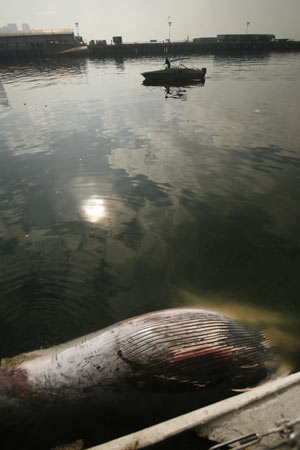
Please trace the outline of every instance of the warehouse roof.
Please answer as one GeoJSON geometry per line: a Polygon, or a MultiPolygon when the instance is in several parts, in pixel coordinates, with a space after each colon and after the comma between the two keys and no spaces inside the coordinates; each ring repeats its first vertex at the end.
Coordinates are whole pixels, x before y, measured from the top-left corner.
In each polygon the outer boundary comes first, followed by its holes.
{"type": "Polygon", "coordinates": [[[22,31],[4,32],[0,32],[0,37],[12,37],[29,36],[33,36],[62,35],[67,35],[74,34],[74,31],[71,29],[46,29],[42,30],[36,30],[22,31]]]}

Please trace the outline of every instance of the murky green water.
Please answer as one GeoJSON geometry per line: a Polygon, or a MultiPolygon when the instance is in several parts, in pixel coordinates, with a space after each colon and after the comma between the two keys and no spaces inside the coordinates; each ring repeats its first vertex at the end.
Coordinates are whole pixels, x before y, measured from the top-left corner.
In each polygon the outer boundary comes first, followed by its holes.
{"type": "Polygon", "coordinates": [[[181,87],[143,86],[140,72],[161,67],[160,59],[117,60],[51,60],[38,64],[0,66],[0,358],[66,341],[128,317],[163,308],[187,305],[218,309],[268,328],[296,369],[300,367],[299,295],[300,289],[300,54],[275,54],[247,57],[194,57],[195,66],[207,67],[206,84],[181,87]]]}

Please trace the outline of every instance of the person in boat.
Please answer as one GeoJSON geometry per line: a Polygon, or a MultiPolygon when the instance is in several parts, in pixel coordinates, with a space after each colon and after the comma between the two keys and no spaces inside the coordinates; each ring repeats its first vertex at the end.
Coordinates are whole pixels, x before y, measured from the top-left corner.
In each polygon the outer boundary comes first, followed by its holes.
{"type": "Polygon", "coordinates": [[[169,57],[166,57],[165,62],[166,68],[170,68],[170,62],[168,58],[169,57]]]}

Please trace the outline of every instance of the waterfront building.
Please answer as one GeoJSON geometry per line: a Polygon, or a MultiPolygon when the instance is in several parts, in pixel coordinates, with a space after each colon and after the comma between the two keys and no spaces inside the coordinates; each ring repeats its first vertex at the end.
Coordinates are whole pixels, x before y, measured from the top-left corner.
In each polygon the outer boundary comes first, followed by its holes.
{"type": "Polygon", "coordinates": [[[24,31],[4,32],[0,32],[0,48],[5,49],[20,49],[37,48],[50,46],[54,44],[55,45],[69,46],[80,45],[81,41],[81,37],[75,37],[73,29],[61,29],[57,30],[32,30],[24,31]]]}
{"type": "Polygon", "coordinates": [[[116,45],[121,45],[122,43],[122,36],[114,36],[113,39],[113,43],[116,45]]]}
{"type": "Polygon", "coordinates": [[[13,32],[18,31],[18,28],[16,23],[10,23],[5,26],[0,28],[0,31],[3,32],[13,32]]]}
{"type": "Polygon", "coordinates": [[[30,27],[28,23],[22,23],[22,25],[21,26],[23,31],[29,31],[30,29],[30,27]]]}
{"type": "Polygon", "coordinates": [[[270,41],[275,40],[275,35],[271,34],[221,34],[217,35],[217,40],[220,41],[239,41],[237,42],[244,41],[261,41],[270,41]]]}
{"type": "Polygon", "coordinates": [[[216,42],[217,40],[217,38],[215,37],[200,37],[198,38],[194,38],[193,41],[195,43],[207,43],[216,42]]]}

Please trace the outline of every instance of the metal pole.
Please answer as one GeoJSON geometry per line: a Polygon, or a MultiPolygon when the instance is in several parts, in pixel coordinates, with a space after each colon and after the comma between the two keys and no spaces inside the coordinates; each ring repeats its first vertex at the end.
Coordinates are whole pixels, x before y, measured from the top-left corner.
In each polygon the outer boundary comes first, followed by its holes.
{"type": "Polygon", "coordinates": [[[77,31],[77,37],[79,37],[79,24],[77,21],[75,24],[77,31]]]}
{"type": "Polygon", "coordinates": [[[168,20],[169,32],[169,41],[170,43],[170,38],[171,26],[172,24],[170,16],[168,16],[168,20]]]}

